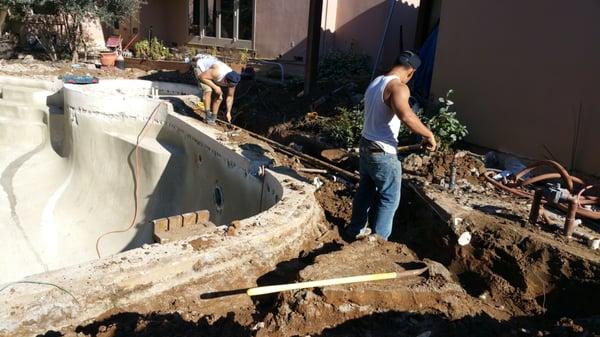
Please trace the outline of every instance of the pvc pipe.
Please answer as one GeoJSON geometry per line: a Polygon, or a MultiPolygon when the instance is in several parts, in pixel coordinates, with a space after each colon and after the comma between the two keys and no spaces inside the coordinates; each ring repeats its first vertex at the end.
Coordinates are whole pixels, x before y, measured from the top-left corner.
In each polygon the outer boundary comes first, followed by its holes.
{"type": "Polygon", "coordinates": [[[300,168],[296,170],[300,172],[315,173],[320,173],[324,174],[328,173],[328,171],[323,169],[304,168],[300,168]]]}
{"type": "Polygon", "coordinates": [[[259,63],[269,64],[278,65],[280,69],[280,79],[281,83],[284,83],[284,68],[282,64],[277,62],[261,60],[254,59],[253,61],[259,63]]]}
{"type": "Polygon", "coordinates": [[[392,17],[394,10],[398,2],[398,0],[392,0],[392,2],[384,30],[383,35],[378,51],[376,59],[374,63],[372,72],[371,77],[371,81],[375,77],[375,73],[379,63],[384,46],[387,35],[387,34],[392,17]]]}
{"type": "Polygon", "coordinates": [[[427,267],[419,269],[406,271],[402,272],[395,272],[363,275],[339,278],[294,283],[251,288],[246,291],[249,296],[254,296],[280,292],[284,291],[301,289],[337,285],[362,282],[374,281],[392,279],[411,276],[416,276],[421,274],[429,268],[427,267]]]}

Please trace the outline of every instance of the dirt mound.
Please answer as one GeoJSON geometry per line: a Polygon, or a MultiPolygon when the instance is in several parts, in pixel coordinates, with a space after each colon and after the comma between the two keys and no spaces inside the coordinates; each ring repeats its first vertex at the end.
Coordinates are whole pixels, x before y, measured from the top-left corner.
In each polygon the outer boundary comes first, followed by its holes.
{"type": "MultiPolygon", "coordinates": [[[[419,261],[413,253],[406,246],[381,240],[374,236],[368,239],[345,246],[342,250],[317,257],[315,263],[300,272],[300,280],[314,280],[373,273],[392,272],[400,272],[428,266],[429,270],[420,276],[389,280],[327,287],[320,289],[281,294],[277,305],[278,311],[266,317],[266,328],[260,331],[259,336],[288,336],[321,333],[325,328],[385,311],[407,312],[415,310],[424,313],[439,313],[448,319],[458,319],[468,315],[474,315],[482,312],[482,306],[478,299],[470,297],[451,277],[451,273],[441,265],[432,261],[419,261]]],[[[388,322],[381,327],[393,332],[393,326],[388,322]]]]}
{"type": "Polygon", "coordinates": [[[437,152],[431,155],[426,155],[412,154],[406,157],[403,161],[403,169],[408,173],[419,175],[424,177],[426,181],[438,184],[442,183],[448,184],[451,178],[453,164],[456,168],[456,174],[455,178],[458,185],[463,179],[472,184],[479,184],[484,181],[482,176],[485,171],[485,166],[482,160],[473,154],[463,151],[451,152],[437,152]]]}
{"type": "Polygon", "coordinates": [[[327,220],[339,228],[343,228],[350,222],[352,211],[352,201],[355,193],[354,189],[340,183],[335,183],[330,180],[326,179],[323,186],[316,192],[316,197],[324,210],[327,220]]]}

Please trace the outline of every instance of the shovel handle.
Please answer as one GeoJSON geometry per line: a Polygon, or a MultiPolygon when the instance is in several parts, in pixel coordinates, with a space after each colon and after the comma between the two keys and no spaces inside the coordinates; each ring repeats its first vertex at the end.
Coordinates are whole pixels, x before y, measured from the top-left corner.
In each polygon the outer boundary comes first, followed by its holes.
{"type": "Polygon", "coordinates": [[[421,144],[412,144],[414,145],[400,146],[397,149],[397,151],[401,153],[404,152],[410,152],[419,151],[423,149],[423,145],[421,144]]]}

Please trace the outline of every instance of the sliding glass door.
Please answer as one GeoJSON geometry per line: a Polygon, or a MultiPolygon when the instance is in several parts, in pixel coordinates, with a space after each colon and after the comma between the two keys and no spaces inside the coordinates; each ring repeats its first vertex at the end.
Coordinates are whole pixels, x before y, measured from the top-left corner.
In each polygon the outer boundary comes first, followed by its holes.
{"type": "Polygon", "coordinates": [[[254,48],[252,43],[254,28],[254,0],[188,0],[191,2],[190,25],[190,33],[195,36],[190,42],[205,45],[250,49],[254,48]]]}

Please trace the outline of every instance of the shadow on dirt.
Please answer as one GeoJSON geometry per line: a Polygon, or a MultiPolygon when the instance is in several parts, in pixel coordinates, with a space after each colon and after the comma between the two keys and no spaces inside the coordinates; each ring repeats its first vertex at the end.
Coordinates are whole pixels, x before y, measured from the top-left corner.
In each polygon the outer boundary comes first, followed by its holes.
{"type": "MultiPolygon", "coordinates": [[[[196,321],[187,321],[178,313],[167,313],[163,314],[155,313],[144,315],[128,312],[114,315],[104,320],[95,322],[89,325],[77,327],[75,331],[88,336],[139,337],[146,336],[179,336],[183,337],[202,336],[251,336],[252,333],[249,328],[242,326],[236,321],[234,313],[230,312],[227,316],[216,319],[211,316],[205,316],[196,321]]],[[[47,334],[43,336],[59,336],[57,335],[47,334]]]]}
{"type": "MultiPolygon", "coordinates": [[[[447,337],[472,336],[490,337],[503,336],[594,336],[600,332],[600,317],[581,319],[571,319],[549,320],[542,317],[521,317],[503,321],[496,320],[486,315],[480,315],[453,320],[440,315],[391,311],[382,313],[376,313],[347,321],[336,326],[327,328],[312,337],[390,336],[399,337],[409,336],[430,337],[443,336],[447,337]]],[[[104,320],[76,328],[75,332],[86,336],[121,337],[179,336],[184,337],[200,336],[207,337],[216,336],[249,337],[263,334],[237,322],[234,313],[230,312],[224,317],[205,316],[196,321],[185,320],[179,313],[169,313],[161,314],[155,313],[144,315],[129,312],[114,315],[104,320]]],[[[50,331],[37,337],[59,337],[64,335],[55,331],[50,331]]]]}
{"type": "Polygon", "coordinates": [[[600,326],[596,320],[579,320],[562,319],[557,322],[545,320],[541,317],[516,318],[508,321],[499,321],[484,315],[473,316],[451,321],[439,315],[409,313],[405,312],[387,312],[385,313],[377,313],[367,316],[347,321],[334,327],[323,330],[320,334],[311,336],[343,337],[358,336],[392,336],[396,337],[411,336],[431,337],[442,336],[446,337],[473,336],[489,337],[496,336],[591,336],[599,331],[600,326]]]}

